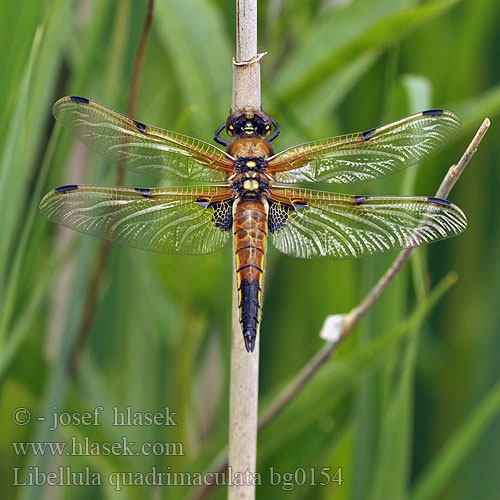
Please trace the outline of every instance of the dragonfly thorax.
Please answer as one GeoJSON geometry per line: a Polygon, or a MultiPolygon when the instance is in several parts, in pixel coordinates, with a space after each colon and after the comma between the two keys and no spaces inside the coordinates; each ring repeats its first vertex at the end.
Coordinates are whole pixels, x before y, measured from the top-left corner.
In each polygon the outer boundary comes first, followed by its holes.
{"type": "Polygon", "coordinates": [[[228,179],[238,196],[243,196],[247,198],[251,198],[262,195],[270,189],[272,182],[272,178],[267,172],[268,164],[265,158],[261,157],[238,157],[234,163],[234,174],[228,179]]]}
{"type": "Polygon", "coordinates": [[[261,159],[264,160],[273,154],[272,148],[267,138],[251,137],[249,138],[242,138],[235,141],[228,146],[228,153],[240,162],[243,160],[251,161],[252,160],[257,161],[261,159]]]}
{"type": "Polygon", "coordinates": [[[251,170],[248,171],[234,174],[232,178],[232,186],[236,195],[247,199],[259,197],[268,192],[272,186],[268,175],[251,170]]]}
{"type": "Polygon", "coordinates": [[[255,172],[259,173],[263,173],[267,172],[268,164],[264,157],[238,157],[234,163],[234,172],[237,173],[255,172]]]}

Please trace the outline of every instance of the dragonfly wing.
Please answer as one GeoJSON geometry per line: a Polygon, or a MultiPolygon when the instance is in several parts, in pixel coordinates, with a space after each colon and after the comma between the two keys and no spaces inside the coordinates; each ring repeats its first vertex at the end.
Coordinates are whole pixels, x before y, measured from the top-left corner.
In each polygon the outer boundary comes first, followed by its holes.
{"type": "Polygon", "coordinates": [[[62,98],[56,102],[53,108],[54,115],[69,131],[90,148],[123,167],[149,176],[177,181],[218,182],[224,181],[232,169],[231,157],[221,150],[205,142],[186,136],[146,125],[99,104],[82,97],[71,96],[62,98]]]}
{"type": "Polygon", "coordinates": [[[461,126],[459,118],[448,110],[427,110],[386,125],[360,133],[331,138],[303,144],[286,150],[269,159],[269,171],[279,183],[327,183],[352,184],[377,179],[402,170],[421,161],[441,148],[459,132],[461,126]]]}
{"type": "Polygon", "coordinates": [[[269,204],[268,227],[274,246],[284,254],[302,258],[346,259],[378,254],[429,243],[459,234],[466,228],[467,220],[460,208],[448,201],[430,197],[387,197],[355,196],[307,190],[281,189],[274,188],[269,204]]]}
{"type": "Polygon", "coordinates": [[[133,247],[161,253],[194,254],[206,254],[220,249],[230,240],[232,224],[232,199],[228,189],[215,187],[159,189],[106,187],[83,185],[73,185],[60,187],[48,193],[41,202],[40,210],[49,219],[83,233],[121,243],[133,247]]]}

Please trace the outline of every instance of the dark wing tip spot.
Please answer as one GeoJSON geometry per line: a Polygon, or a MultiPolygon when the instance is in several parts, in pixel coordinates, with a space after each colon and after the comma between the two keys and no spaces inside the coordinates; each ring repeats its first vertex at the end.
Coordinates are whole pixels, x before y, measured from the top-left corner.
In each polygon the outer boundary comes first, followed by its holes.
{"type": "Polygon", "coordinates": [[[145,197],[150,197],[151,193],[149,188],[134,188],[135,191],[139,193],[145,197]]]}
{"type": "Polygon", "coordinates": [[[78,185],[64,185],[66,186],[62,186],[55,189],[55,192],[60,193],[64,193],[72,191],[78,190],[78,185]]]}
{"type": "Polygon", "coordinates": [[[363,139],[366,141],[370,139],[373,135],[377,129],[375,128],[373,128],[364,132],[363,133],[363,139]]]}
{"type": "Polygon", "coordinates": [[[87,104],[90,102],[88,98],[77,96],[70,96],[70,99],[75,102],[78,102],[87,104]]]}
{"type": "Polygon", "coordinates": [[[359,205],[361,204],[370,198],[370,196],[364,195],[356,195],[354,199],[354,203],[357,205],[359,205]]]}
{"type": "Polygon", "coordinates": [[[439,116],[443,114],[445,110],[441,109],[431,109],[429,110],[423,111],[422,114],[424,116],[439,116]]]}
{"type": "Polygon", "coordinates": [[[427,201],[443,206],[451,206],[452,204],[450,201],[443,199],[433,197],[429,197],[428,196],[427,201]]]}
{"type": "Polygon", "coordinates": [[[198,199],[193,202],[203,208],[207,208],[210,203],[209,200],[205,199],[198,199]]]}
{"type": "Polygon", "coordinates": [[[146,131],[147,126],[144,124],[136,120],[134,120],[134,123],[140,132],[145,133],[146,131]]]}

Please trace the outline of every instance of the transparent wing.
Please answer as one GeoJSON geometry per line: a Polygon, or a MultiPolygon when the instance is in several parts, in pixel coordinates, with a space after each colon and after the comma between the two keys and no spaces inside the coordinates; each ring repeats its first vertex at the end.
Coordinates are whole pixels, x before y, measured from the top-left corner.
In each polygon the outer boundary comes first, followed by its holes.
{"type": "Polygon", "coordinates": [[[451,111],[441,110],[427,110],[386,125],[360,133],[331,138],[303,144],[286,150],[272,157],[269,161],[269,171],[279,183],[327,183],[350,184],[367,181],[387,176],[419,162],[441,148],[458,133],[461,127],[460,120],[451,111]]]}
{"type": "Polygon", "coordinates": [[[204,188],[186,188],[160,189],[107,187],[83,185],[72,185],[59,188],[48,193],[41,202],[40,210],[49,219],[83,233],[121,243],[133,247],[161,253],[196,254],[206,254],[220,249],[230,240],[232,223],[232,202],[229,191],[225,188],[208,187],[204,188]]]}
{"type": "Polygon", "coordinates": [[[467,224],[466,216],[457,206],[446,200],[429,197],[388,197],[354,196],[309,190],[275,189],[269,204],[268,227],[274,246],[284,254],[302,258],[318,258],[345,259],[378,254],[421,245],[457,235],[465,229],[467,224]]]}
{"type": "Polygon", "coordinates": [[[146,125],[99,104],[82,97],[71,96],[62,98],[56,102],[53,108],[54,115],[69,131],[90,148],[123,167],[153,177],[177,181],[220,182],[225,180],[232,169],[231,157],[221,150],[205,142],[186,136],[146,125]]]}

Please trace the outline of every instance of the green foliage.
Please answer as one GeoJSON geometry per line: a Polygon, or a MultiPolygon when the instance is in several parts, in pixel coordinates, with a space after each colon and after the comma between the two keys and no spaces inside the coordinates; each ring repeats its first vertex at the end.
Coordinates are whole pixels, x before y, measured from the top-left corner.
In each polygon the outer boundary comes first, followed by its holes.
{"type": "MultiPolygon", "coordinates": [[[[426,107],[446,107],[460,115],[465,127],[456,141],[432,159],[386,181],[362,186],[363,193],[433,195],[450,164],[456,163],[485,115],[494,123],[479,150],[450,197],[468,214],[469,228],[462,236],[421,250],[336,355],[282,414],[260,433],[258,465],[263,484],[257,491],[259,498],[463,500],[497,498],[500,469],[499,325],[500,237],[498,193],[500,157],[497,142],[500,105],[498,3],[491,0],[378,1],[354,0],[345,2],[261,2],[259,14],[259,51],[270,51],[262,62],[264,108],[279,122],[282,133],[275,145],[278,150],[302,141],[367,129],[426,107]],[[290,489],[269,485],[270,470],[292,473],[290,489]],[[341,466],[343,482],[320,486],[322,469],[333,477],[341,466]]],[[[146,0],[83,2],[30,0],[0,1],[0,31],[2,72],[0,122],[0,411],[2,421],[0,472],[1,498],[37,500],[48,496],[41,487],[13,487],[14,467],[20,467],[19,482],[25,479],[30,466],[46,472],[61,466],[101,473],[103,486],[55,487],[59,499],[186,499],[190,488],[131,485],[118,492],[106,479],[114,472],[160,471],[193,473],[206,471],[226,445],[232,256],[230,249],[207,256],[160,256],[114,246],[104,274],[96,314],[75,379],[68,371],[100,242],[55,227],[40,216],[36,207],[45,191],[58,185],[79,182],[114,184],[117,169],[74,143],[67,132],[55,126],[49,109],[56,98],[69,94],[87,96],[123,112],[127,108],[134,58],[146,11],[146,0]],[[16,455],[11,442],[71,441],[120,442],[123,436],[134,442],[182,443],[184,454],[124,456],[103,453],[89,456],[16,455]],[[176,426],[112,426],[113,406],[160,413],[166,405],[175,413],[176,426]],[[104,408],[100,426],[67,426],[50,432],[51,412],[88,412],[99,406],[104,408]],[[16,425],[11,417],[18,406],[30,409],[33,418],[27,426],[16,425]]],[[[231,56],[234,52],[234,3],[228,0],[158,1],[146,55],[136,117],[141,121],[211,141],[215,129],[224,121],[231,102],[231,56]]],[[[264,410],[322,346],[318,333],[326,315],[345,312],[355,306],[392,261],[392,256],[345,262],[299,261],[269,249],[261,338],[261,406],[264,410]]],[[[150,180],[129,176],[127,184],[152,186],[150,180]]],[[[217,489],[213,498],[225,498],[224,488],[217,489]]]]}

